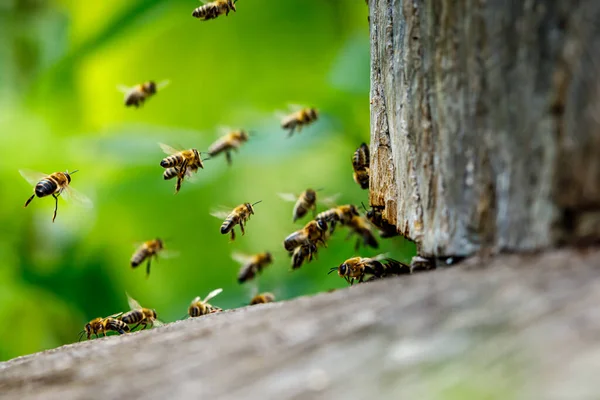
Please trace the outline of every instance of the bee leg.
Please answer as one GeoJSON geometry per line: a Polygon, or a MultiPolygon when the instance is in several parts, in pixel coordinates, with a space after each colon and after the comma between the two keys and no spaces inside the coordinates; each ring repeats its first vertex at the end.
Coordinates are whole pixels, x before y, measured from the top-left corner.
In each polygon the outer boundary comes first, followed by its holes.
{"type": "Polygon", "coordinates": [[[58,195],[52,194],[55,200],[55,206],[53,216],[52,222],[54,222],[57,214],[58,202],[58,195]]]}
{"type": "Polygon", "coordinates": [[[186,159],[180,167],[179,173],[177,177],[176,189],[176,193],[178,193],[181,187],[182,182],[187,172],[187,167],[188,163],[186,159]]]}
{"type": "Polygon", "coordinates": [[[149,257],[148,259],[146,271],[147,273],[146,278],[148,278],[150,273],[151,263],[151,261],[152,257],[149,257]]]}
{"type": "Polygon", "coordinates": [[[24,206],[25,207],[27,207],[30,202],[32,201],[35,196],[35,194],[33,194],[26,202],[24,206]]]}
{"type": "Polygon", "coordinates": [[[142,330],[145,330],[147,328],[147,324],[145,323],[141,324],[143,325],[142,330]]]}
{"type": "Polygon", "coordinates": [[[118,329],[118,333],[121,334],[125,334],[126,332],[122,329],[118,329]]]}
{"type": "Polygon", "coordinates": [[[140,322],[132,328],[130,328],[130,331],[133,331],[142,323],[140,322]]]}
{"type": "Polygon", "coordinates": [[[235,230],[233,227],[230,232],[231,234],[231,241],[234,241],[235,239],[235,230]]]}
{"type": "Polygon", "coordinates": [[[228,165],[231,165],[232,163],[232,159],[230,150],[225,152],[226,158],[228,165]]]}
{"type": "Polygon", "coordinates": [[[245,232],[244,225],[243,221],[240,221],[240,228],[243,236],[244,234],[245,236],[245,232]]]}

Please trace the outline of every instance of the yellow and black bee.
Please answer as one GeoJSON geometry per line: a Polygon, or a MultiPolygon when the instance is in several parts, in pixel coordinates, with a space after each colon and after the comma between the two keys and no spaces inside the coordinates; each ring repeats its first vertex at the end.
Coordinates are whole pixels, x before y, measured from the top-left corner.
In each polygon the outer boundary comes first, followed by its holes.
{"type": "Polygon", "coordinates": [[[339,276],[343,278],[352,285],[357,279],[359,283],[364,281],[365,276],[370,275],[376,279],[394,275],[403,275],[413,273],[410,265],[385,257],[385,255],[380,255],[372,258],[355,257],[348,259],[338,266],[330,269],[329,273],[337,271],[339,276]]]}
{"type": "Polygon", "coordinates": [[[96,335],[97,338],[102,333],[104,337],[108,331],[114,331],[123,334],[129,332],[130,330],[127,324],[116,318],[123,313],[117,313],[105,318],[95,318],[85,325],[84,330],[80,332],[79,337],[79,341],[85,333],[89,341],[92,335],[96,335]]]}
{"type": "Polygon", "coordinates": [[[163,174],[163,178],[167,180],[177,177],[176,192],[177,194],[185,177],[191,177],[193,173],[197,172],[199,168],[204,168],[200,153],[197,149],[178,150],[160,142],[159,145],[164,152],[169,155],[160,162],[161,167],[166,168],[165,172],[163,174]]]}
{"type": "Polygon", "coordinates": [[[214,290],[208,294],[203,301],[199,296],[193,299],[188,309],[188,315],[191,317],[196,317],[218,312],[222,312],[222,309],[211,305],[207,302],[222,292],[221,288],[214,290]]]}
{"type": "Polygon", "coordinates": [[[220,138],[209,147],[208,152],[211,157],[213,157],[219,154],[224,152],[226,157],[227,162],[230,166],[232,162],[231,153],[233,150],[237,151],[240,146],[248,140],[249,136],[247,132],[243,130],[236,130],[229,133],[220,138]]]}
{"type": "Polygon", "coordinates": [[[221,211],[210,213],[217,218],[225,218],[225,219],[221,226],[220,230],[221,234],[225,234],[230,233],[232,242],[235,238],[234,226],[239,224],[243,236],[245,233],[244,225],[254,213],[253,205],[254,206],[263,200],[251,204],[247,203],[242,204],[234,208],[232,212],[221,211]]]}
{"type": "Polygon", "coordinates": [[[148,81],[137,85],[133,87],[128,87],[121,85],[117,87],[120,91],[124,93],[124,102],[125,106],[135,106],[136,108],[143,104],[146,100],[153,95],[159,90],[163,88],[168,85],[169,81],[164,81],[158,84],[153,81],[148,81]]]}
{"type": "Polygon", "coordinates": [[[327,223],[323,220],[312,220],[301,229],[294,232],[284,239],[284,248],[288,251],[292,251],[300,246],[313,244],[316,245],[319,243],[326,247],[326,242],[324,241],[328,238],[327,231],[327,223]]]}
{"type": "Polygon", "coordinates": [[[268,292],[264,292],[253,297],[250,302],[249,305],[263,304],[273,302],[275,301],[275,295],[272,293],[268,292]]]}
{"type": "Polygon", "coordinates": [[[307,243],[309,244],[304,244],[297,247],[293,250],[291,255],[292,263],[292,269],[297,269],[301,267],[305,261],[308,262],[312,261],[313,257],[316,258],[317,246],[313,243],[307,243]]]}
{"type": "Polygon", "coordinates": [[[157,239],[150,240],[143,243],[136,251],[132,256],[130,263],[132,268],[134,268],[138,266],[146,260],[147,260],[147,269],[146,267],[147,277],[150,273],[151,261],[153,257],[158,259],[159,252],[163,251],[164,247],[162,239],[157,238],[157,239]]]}
{"type": "Polygon", "coordinates": [[[70,173],[68,171],[64,172],[56,172],[52,174],[46,174],[38,172],[26,170],[19,170],[20,174],[32,185],[34,185],[34,193],[26,202],[24,207],[27,207],[34,197],[43,198],[41,197],[52,196],[55,200],[55,204],[52,221],[54,222],[57,214],[58,202],[58,197],[62,195],[65,200],[70,200],[79,205],[89,208],[93,206],[91,200],[71,187],[71,177],[77,170],[70,173]]]}
{"type": "Polygon", "coordinates": [[[369,222],[379,229],[379,233],[381,238],[388,238],[400,235],[399,234],[395,226],[387,222],[383,217],[382,210],[384,207],[371,206],[371,208],[369,211],[363,204],[363,208],[364,208],[366,212],[365,216],[369,222]]]}
{"type": "Polygon", "coordinates": [[[349,224],[353,217],[360,215],[357,208],[353,204],[349,204],[332,208],[328,210],[322,212],[317,215],[315,219],[320,220],[326,221],[330,226],[330,233],[333,233],[335,229],[337,223],[344,225],[349,224]]]}
{"type": "Polygon", "coordinates": [[[286,116],[282,119],[281,123],[281,127],[285,130],[289,130],[288,137],[292,136],[296,129],[299,133],[301,131],[302,127],[306,126],[316,121],[318,117],[318,111],[314,108],[302,108],[300,110],[286,116]]]}
{"type": "Polygon", "coordinates": [[[356,183],[359,184],[362,189],[369,189],[369,164],[370,166],[369,147],[363,142],[360,147],[354,153],[352,161],[354,173],[353,174],[353,178],[356,183]]]}
{"type": "Polygon", "coordinates": [[[309,188],[300,194],[300,196],[296,196],[290,193],[279,193],[279,196],[283,199],[287,201],[296,202],[293,210],[293,222],[299,219],[304,217],[309,211],[313,210],[313,217],[316,212],[316,208],[317,194],[315,190],[309,188]]]}
{"type": "Polygon", "coordinates": [[[142,307],[136,300],[132,298],[127,294],[128,302],[130,309],[130,311],[120,316],[119,319],[124,322],[128,325],[137,324],[132,328],[130,328],[130,331],[134,331],[139,325],[143,325],[142,329],[146,329],[147,326],[153,327],[155,325],[159,326],[163,324],[157,318],[156,310],[142,307]]]}
{"type": "Polygon", "coordinates": [[[193,10],[192,15],[194,17],[204,21],[214,19],[224,14],[228,16],[229,12],[232,11],[236,12],[235,4],[238,0],[216,0],[208,2],[201,0],[200,1],[205,4],[193,10]]]}
{"type": "Polygon", "coordinates": [[[356,243],[355,249],[356,251],[360,247],[361,239],[364,246],[369,246],[376,249],[378,248],[378,243],[372,231],[371,227],[369,223],[364,217],[360,216],[354,216],[347,225],[350,230],[351,230],[350,234],[355,234],[359,236],[359,238],[356,243]]]}
{"type": "Polygon", "coordinates": [[[232,254],[232,258],[242,264],[241,268],[238,275],[238,282],[241,283],[251,280],[265,268],[269,265],[273,263],[273,258],[270,252],[259,253],[254,255],[247,255],[236,252],[232,254]]]}

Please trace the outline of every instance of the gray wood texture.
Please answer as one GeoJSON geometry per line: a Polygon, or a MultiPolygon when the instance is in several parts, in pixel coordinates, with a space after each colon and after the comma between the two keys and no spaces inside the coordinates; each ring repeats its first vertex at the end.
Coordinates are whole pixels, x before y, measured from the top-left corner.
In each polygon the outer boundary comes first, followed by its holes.
{"type": "Polygon", "coordinates": [[[463,399],[596,399],[600,390],[600,342],[597,337],[600,327],[600,250],[587,253],[562,250],[536,256],[526,255],[500,256],[491,261],[469,261],[451,268],[356,285],[350,288],[285,302],[249,307],[174,323],[150,330],[78,343],[0,363],[0,397],[20,399],[208,399],[463,399]]]}
{"type": "Polygon", "coordinates": [[[370,0],[371,70],[371,204],[387,207],[383,214],[405,236],[417,242],[420,254],[424,256],[465,256],[484,250],[488,252],[515,252],[551,248],[561,244],[597,243],[600,238],[600,15],[600,2],[595,0],[506,1],[502,0],[370,0]]]}

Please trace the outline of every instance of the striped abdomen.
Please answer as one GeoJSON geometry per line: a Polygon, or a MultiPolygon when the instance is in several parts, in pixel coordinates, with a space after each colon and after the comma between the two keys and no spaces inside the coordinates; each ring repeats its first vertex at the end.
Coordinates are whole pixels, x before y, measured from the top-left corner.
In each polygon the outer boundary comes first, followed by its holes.
{"type": "Polygon", "coordinates": [[[184,158],[182,152],[181,152],[169,156],[163,159],[160,164],[162,168],[170,168],[178,166],[182,164],[184,160],[184,158]]]}
{"type": "Polygon", "coordinates": [[[385,264],[382,264],[385,275],[386,274],[400,275],[411,274],[411,269],[410,265],[391,259],[385,259],[385,264]]]}
{"type": "Polygon", "coordinates": [[[132,310],[122,315],[120,319],[127,324],[132,324],[137,323],[145,319],[145,316],[142,310],[132,310]]]}
{"type": "Polygon", "coordinates": [[[361,169],[354,172],[353,177],[355,182],[359,185],[360,185],[361,189],[368,189],[369,187],[369,169],[367,168],[365,169],[361,169]]]}
{"type": "Polygon", "coordinates": [[[122,334],[129,332],[129,328],[127,324],[124,322],[120,320],[118,320],[114,318],[107,318],[105,322],[105,330],[108,331],[110,330],[118,332],[122,334]]]}
{"type": "Polygon", "coordinates": [[[222,234],[226,234],[227,233],[239,222],[240,218],[239,213],[236,212],[232,212],[225,220],[221,226],[220,230],[222,234]]]}
{"type": "Polygon", "coordinates": [[[148,247],[144,245],[142,248],[141,248],[135,253],[134,254],[131,259],[131,265],[132,267],[136,267],[142,263],[145,259],[151,255],[151,253],[148,247]]]}
{"type": "Polygon", "coordinates": [[[353,165],[355,170],[363,169],[369,166],[369,150],[368,146],[363,142],[360,147],[355,151],[353,158],[353,165]]]}
{"type": "Polygon", "coordinates": [[[40,180],[35,187],[35,193],[37,197],[43,197],[54,194],[55,192],[59,190],[59,186],[52,175],[47,178],[40,180]]]}
{"type": "Polygon", "coordinates": [[[170,168],[168,168],[164,171],[163,176],[164,180],[169,180],[177,176],[178,176],[179,170],[178,172],[178,168],[174,167],[170,168]]]}
{"type": "Polygon", "coordinates": [[[308,242],[308,238],[304,230],[304,229],[294,232],[284,239],[284,248],[288,251],[292,251],[297,247],[307,243],[308,242]]]}
{"type": "Polygon", "coordinates": [[[209,311],[208,306],[201,302],[197,302],[189,307],[188,312],[189,316],[192,317],[196,317],[204,315],[209,313],[209,311]]]}
{"type": "Polygon", "coordinates": [[[229,150],[233,148],[232,142],[229,135],[226,136],[220,139],[212,145],[209,147],[208,152],[210,156],[214,156],[219,154],[224,151],[229,150]]]}

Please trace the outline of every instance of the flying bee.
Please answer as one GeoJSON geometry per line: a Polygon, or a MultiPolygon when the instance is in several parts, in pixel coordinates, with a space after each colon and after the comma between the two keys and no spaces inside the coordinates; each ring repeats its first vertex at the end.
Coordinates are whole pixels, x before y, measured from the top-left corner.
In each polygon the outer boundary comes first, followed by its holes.
{"type": "Polygon", "coordinates": [[[220,138],[211,145],[208,150],[209,155],[212,157],[224,152],[226,157],[227,162],[230,166],[232,162],[231,153],[233,150],[237,151],[240,146],[248,140],[249,136],[247,132],[243,130],[236,130],[228,133],[220,138]]]}
{"type": "Polygon", "coordinates": [[[205,4],[193,10],[192,16],[199,19],[204,21],[214,19],[224,14],[228,16],[229,12],[232,11],[236,12],[235,4],[238,0],[215,0],[211,2],[200,0],[200,1],[205,4]]]}
{"type": "Polygon", "coordinates": [[[124,102],[125,106],[135,106],[136,108],[143,104],[148,98],[152,96],[159,90],[165,87],[169,84],[168,79],[157,84],[153,81],[148,81],[137,85],[132,87],[128,87],[123,85],[117,85],[118,90],[124,93],[124,102]]]}
{"type": "Polygon", "coordinates": [[[234,227],[239,224],[243,236],[245,233],[244,225],[254,213],[253,205],[254,206],[263,200],[251,204],[247,203],[239,205],[230,212],[226,212],[217,211],[210,214],[218,218],[225,218],[225,219],[221,226],[220,230],[221,234],[231,233],[231,241],[235,240],[235,232],[234,227]]]}
{"type": "Polygon", "coordinates": [[[286,116],[284,116],[281,122],[281,127],[285,130],[289,130],[288,137],[291,137],[296,130],[296,128],[299,133],[301,131],[302,127],[310,124],[316,121],[318,117],[318,111],[314,108],[303,108],[286,116]]]}
{"type": "Polygon", "coordinates": [[[90,208],[94,206],[89,198],[70,187],[71,177],[77,170],[70,173],[68,171],[64,172],[56,172],[52,174],[47,174],[26,170],[19,170],[20,174],[26,179],[29,184],[34,185],[34,193],[26,202],[24,207],[28,206],[35,196],[39,198],[45,197],[51,195],[55,200],[55,204],[52,221],[54,222],[57,214],[58,202],[58,197],[62,195],[65,200],[71,200],[75,203],[84,207],[90,208]]]}
{"type": "Polygon", "coordinates": [[[200,153],[197,149],[178,150],[160,142],[159,145],[164,152],[169,155],[160,162],[161,167],[166,168],[165,172],[163,174],[163,178],[167,180],[177,177],[176,192],[177,194],[181,187],[182,182],[186,176],[191,177],[192,173],[196,173],[199,168],[204,168],[200,153]]]}
{"type": "Polygon", "coordinates": [[[138,266],[146,260],[147,260],[147,269],[146,267],[147,277],[148,277],[150,273],[151,261],[154,256],[158,261],[158,253],[164,250],[164,246],[162,240],[158,238],[144,242],[137,250],[136,250],[132,256],[130,263],[132,268],[134,268],[138,266]]]}
{"type": "Polygon", "coordinates": [[[193,299],[188,309],[188,315],[191,317],[196,317],[218,312],[222,312],[222,309],[211,305],[207,302],[222,292],[221,288],[214,290],[208,294],[203,301],[199,296],[193,299]]]}
{"type": "Polygon", "coordinates": [[[128,325],[117,318],[123,313],[117,313],[105,318],[96,318],[92,320],[85,325],[84,330],[80,332],[79,337],[79,341],[86,333],[88,341],[94,334],[97,338],[102,333],[104,337],[108,331],[114,331],[120,334],[126,333],[130,331],[128,325]]]}
{"type": "Polygon", "coordinates": [[[354,153],[352,161],[354,173],[353,174],[353,178],[356,183],[359,184],[362,189],[369,189],[369,164],[370,166],[369,147],[363,142],[360,147],[354,153]]]}
{"type": "Polygon", "coordinates": [[[279,193],[279,196],[283,199],[287,201],[292,201],[296,203],[293,210],[293,222],[303,217],[312,209],[313,217],[316,212],[316,207],[317,195],[315,190],[308,188],[297,197],[293,194],[289,193],[279,193]]]}
{"type": "Polygon", "coordinates": [[[130,331],[134,331],[139,325],[142,325],[144,330],[149,324],[151,328],[155,325],[159,326],[162,325],[162,321],[157,320],[157,315],[155,310],[147,308],[141,307],[139,303],[134,299],[127,294],[128,302],[130,309],[130,311],[120,316],[119,319],[124,322],[128,325],[137,324],[132,328],[130,328],[130,331]]]}
{"type": "Polygon", "coordinates": [[[372,258],[355,257],[348,259],[338,266],[331,268],[328,274],[337,271],[339,276],[344,278],[348,283],[353,284],[356,279],[359,283],[363,282],[366,275],[371,275],[376,278],[381,278],[394,275],[412,274],[411,267],[404,263],[388,258],[384,255],[380,255],[372,258]]]}
{"type": "Polygon", "coordinates": [[[350,235],[355,234],[359,236],[359,238],[356,243],[355,250],[359,250],[358,249],[362,240],[364,246],[369,246],[376,249],[378,248],[378,243],[373,233],[369,223],[364,217],[360,216],[353,216],[351,220],[347,225],[350,230],[350,235]]]}
{"type": "Polygon", "coordinates": [[[263,304],[273,302],[275,301],[275,295],[272,293],[268,292],[264,292],[253,297],[250,302],[249,305],[263,304]]]}
{"type": "Polygon", "coordinates": [[[318,214],[315,219],[325,221],[330,224],[330,233],[331,235],[334,231],[337,223],[341,223],[343,225],[349,224],[353,217],[360,215],[357,208],[351,204],[335,207],[331,208],[318,214]]]}
{"type": "Polygon", "coordinates": [[[251,280],[258,274],[262,272],[262,270],[273,262],[273,258],[270,252],[266,252],[260,253],[251,256],[239,253],[233,253],[232,258],[242,264],[241,268],[238,275],[238,282],[241,283],[251,280]]]}
{"type": "Polygon", "coordinates": [[[288,251],[292,251],[296,248],[303,245],[318,244],[319,242],[326,247],[325,240],[328,238],[327,233],[327,223],[323,220],[312,220],[301,229],[289,235],[284,241],[284,248],[288,251]]]}
{"type": "Polygon", "coordinates": [[[371,206],[371,209],[369,211],[363,204],[363,208],[365,209],[366,213],[366,217],[369,222],[379,229],[379,231],[381,238],[388,238],[400,235],[399,234],[395,226],[389,223],[384,219],[381,210],[385,207],[377,206],[371,206]]]}
{"type": "Polygon", "coordinates": [[[301,267],[305,261],[309,262],[312,261],[313,257],[316,257],[317,250],[317,246],[313,243],[307,243],[309,244],[304,244],[297,247],[293,250],[291,255],[292,261],[292,269],[297,269],[301,267]]]}

